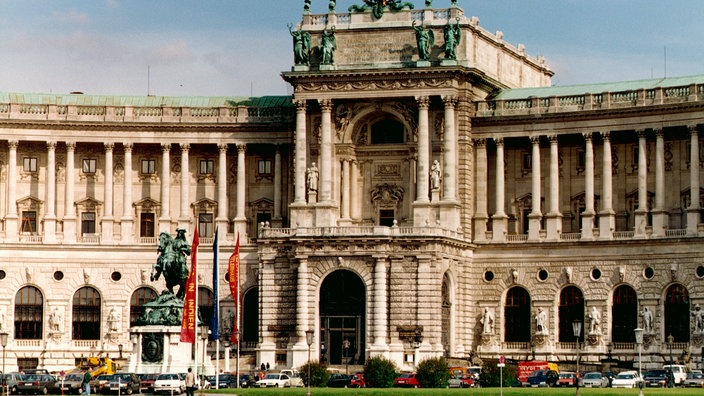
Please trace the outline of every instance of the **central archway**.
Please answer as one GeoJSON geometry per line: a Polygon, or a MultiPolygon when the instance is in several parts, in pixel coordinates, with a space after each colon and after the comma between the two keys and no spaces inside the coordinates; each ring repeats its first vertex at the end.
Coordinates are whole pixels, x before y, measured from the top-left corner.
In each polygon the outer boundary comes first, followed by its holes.
{"type": "Polygon", "coordinates": [[[320,360],[329,364],[364,364],[366,309],[365,287],[361,278],[350,270],[338,270],[329,274],[323,281],[321,286],[319,303],[321,338],[321,355],[320,360]],[[349,342],[348,347],[345,349],[345,340],[349,342]]]}

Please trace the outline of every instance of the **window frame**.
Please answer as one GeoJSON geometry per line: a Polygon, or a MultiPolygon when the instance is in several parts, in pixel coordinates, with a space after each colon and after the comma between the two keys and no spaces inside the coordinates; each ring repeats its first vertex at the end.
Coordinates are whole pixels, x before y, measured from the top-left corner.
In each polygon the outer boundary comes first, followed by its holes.
{"type": "Polygon", "coordinates": [[[152,175],[156,174],[156,160],[154,159],[142,159],[140,162],[140,174],[145,175],[152,175]]]}

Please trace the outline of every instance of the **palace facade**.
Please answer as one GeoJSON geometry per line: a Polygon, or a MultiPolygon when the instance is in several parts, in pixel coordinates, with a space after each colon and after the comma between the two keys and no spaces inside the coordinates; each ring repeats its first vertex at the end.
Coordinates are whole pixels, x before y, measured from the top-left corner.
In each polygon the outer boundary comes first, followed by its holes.
{"type": "Polygon", "coordinates": [[[386,10],[380,17],[370,10],[313,15],[306,11],[296,30],[310,34],[313,52],[281,75],[295,90],[291,97],[137,97],[73,94],[0,93],[0,325],[10,335],[6,353],[8,371],[28,368],[67,369],[82,357],[101,355],[124,360],[142,353],[133,331],[142,306],[164,290],[163,281],[150,281],[159,232],[200,231],[199,303],[203,317],[211,316],[213,298],[221,300],[222,333],[232,331],[233,300],[225,281],[227,259],[241,237],[241,354],[248,365],[269,361],[274,368],[295,367],[308,361],[307,331],[314,331],[313,356],[332,364],[362,364],[369,356],[384,355],[409,370],[426,357],[545,359],[573,365],[580,347],[581,364],[599,368],[605,358],[627,368],[638,358],[633,329],[644,328],[643,360],[649,368],[684,354],[701,361],[704,329],[698,305],[704,303],[704,222],[702,218],[702,146],[697,135],[704,125],[704,75],[698,76],[559,87],[550,85],[552,73],[544,59],[528,56],[523,45],[513,46],[453,5],[449,8],[386,10]],[[419,60],[414,26],[435,33],[428,60],[419,60]],[[219,229],[220,295],[213,295],[213,239],[219,229]],[[461,33],[455,56],[447,56],[444,34],[448,27],[458,26],[461,33]],[[319,51],[319,38],[332,32],[337,43],[331,63],[319,51]]]}

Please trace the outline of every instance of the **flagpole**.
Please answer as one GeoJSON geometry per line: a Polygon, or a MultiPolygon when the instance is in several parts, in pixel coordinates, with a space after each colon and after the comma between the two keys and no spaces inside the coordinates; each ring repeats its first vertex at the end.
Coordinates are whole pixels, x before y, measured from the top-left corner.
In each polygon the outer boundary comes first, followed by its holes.
{"type": "MultiPolygon", "coordinates": [[[[216,374],[215,372],[216,380],[216,389],[219,389],[220,358],[219,351],[220,346],[219,339],[219,327],[217,328],[218,336],[216,340],[216,374]]],[[[216,240],[214,243],[215,248],[214,255],[214,274],[219,274],[219,240],[218,242],[219,234],[217,228],[216,229],[215,236],[216,240]]],[[[219,288],[217,287],[218,277],[214,277],[214,290],[216,294],[215,297],[216,301],[215,306],[218,311],[219,309],[219,288]]],[[[219,326],[219,315],[219,311],[213,314],[218,316],[217,323],[214,323],[215,326],[219,326]]]]}
{"type": "Polygon", "coordinates": [[[193,370],[198,378],[198,359],[199,343],[198,341],[200,337],[198,325],[199,314],[198,295],[198,287],[197,264],[197,251],[198,247],[196,246],[191,253],[193,258],[192,264],[191,271],[197,271],[193,274],[195,278],[195,319],[194,356],[194,366],[193,370]]]}

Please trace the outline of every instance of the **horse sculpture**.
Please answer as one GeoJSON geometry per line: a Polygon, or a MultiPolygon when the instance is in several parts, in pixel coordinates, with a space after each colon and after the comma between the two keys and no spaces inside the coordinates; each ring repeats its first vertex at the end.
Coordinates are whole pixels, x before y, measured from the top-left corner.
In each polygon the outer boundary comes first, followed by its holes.
{"type": "Polygon", "coordinates": [[[172,238],[167,232],[162,232],[159,237],[159,243],[158,250],[159,256],[156,263],[152,268],[152,272],[150,277],[151,281],[158,280],[160,275],[163,273],[167,289],[178,298],[183,299],[186,291],[186,282],[189,272],[186,262],[185,256],[191,254],[191,249],[185,237],[185,230],[181,229],[177,229],[177,234],[176,238],[172,238]],[[174,286],[179,286],[178,292],[174,293],[174,286]]]}

